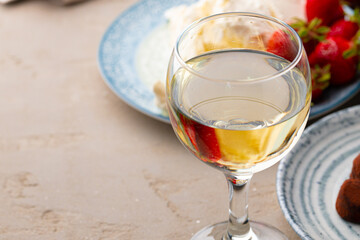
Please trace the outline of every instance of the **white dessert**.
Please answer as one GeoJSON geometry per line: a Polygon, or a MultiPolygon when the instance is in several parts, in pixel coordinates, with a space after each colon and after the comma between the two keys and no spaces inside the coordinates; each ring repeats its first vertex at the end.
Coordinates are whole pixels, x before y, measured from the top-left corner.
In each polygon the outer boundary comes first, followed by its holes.
{"type": "MultiPolygon", "coordinates": [[[[276,8],[270,1],[262,0],[200,0],[193,4],[188,6],[182,5],[172,8],[165,12],[165,16],[169,22],[169,28],[172,41],[174,42],[180,33],[189,25],[195,21],[201,18],[215,14],[227,12],[253,12],[275,17],[278,18],[283,18],[279,12],[276,8]]],[[[225,31],[227,26],[225,23],[223,30],[225,31]]]]}
{"type": "MultiPolygon", "coordinates": [[[[215,14],[227,12],[252,12],[274,17],[288,22],[293,16],[304,18],[304,0],[200,0],[192,5],[182,5],[172,8],[165,12],[165,16],[168,20],[168,32],[170,39],[170,43],[173,47],[177,38],[186,27],[198,19],[215,14]]],[[[241,22],[231,23],[224,21],[221,27],[214,32],[212,28],[208,32],[205,28],[200,38],[194,45],[192,49],[187,49],[188,56],[194,56],[198,53],[206,51],[207,39],[216,39],[216,43],[231,38],[236,38],[245,43],[250,41],[252,37],[258,37],[262,27],[261,25],[248,25],[241,22]]],[[[161,95],[165,92],[165,79],[159,79],[153,86],[157,101],[157,105],[161,108],[165,107],[165,96],[161,95]]]]}

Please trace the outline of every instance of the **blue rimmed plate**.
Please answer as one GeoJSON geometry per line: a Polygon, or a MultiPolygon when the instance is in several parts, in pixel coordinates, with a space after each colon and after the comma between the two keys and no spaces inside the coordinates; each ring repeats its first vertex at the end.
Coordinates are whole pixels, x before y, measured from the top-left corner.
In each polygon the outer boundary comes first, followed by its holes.
{"type": "MultiPolygon", "coordinates": [[[[98,63],[101,74],[106,83],[115,94],[132,107],[149,116],[162,121],[169,123],[169,119],[166,113],[162,109],[157,106],[153,89],[153,83],[159,80],[165,82],[165,75],[167,63],[171,52],[171,46],[167,46],[167,37],[166,20],[163,13],[168,9],[177,5],[184,4],[190,4],[197,0],[140,0],[140,1],[119,15],[106,31],[101,41],[98,52],[98,63]]],[[[310,114],[310,119],[318,117],[325,114],[346,102],[359,91],[360,87],[360,79],[345,87],[333,89],[325,93],[323,100],[312,107],[310,114]]]]}
{"type": "Polygon", "coordinates": [[[119,15],[106,31],[101,41],[98,52],[98,63],[101,74],[106,83],[115,94],[132,107],[149,116],[162,121],[169,123],[169,117],[157,106],[152,88],[152,84],[158,80],[165,80],[164,74],[158,79],[157,70],[162,71],[166,71],[167,63],[171,53],[171,48],[164,44],[146,45],[149,40],[154,42],[158,41],[167,41],[161,38],[165,35],[163,30],[166,23],[164,12],[171,7],[182,4],[190,4],[196,0],[142,0],[137,3],[119,15]],[[161,61],[163,66],[155,65],[155,61],[161,61]],[[146,76],[151,74],[155,75],[144,79],[146,76]]]}
{"type": "Polygon", "coordinates": [[[351,171],[353,159],[360,153],[360,106],[356,106],[341,111],[330,114],[312,125],[306,129],[301,138],[295,147],[286,158],[280,163],[277,175],[277,194],[281,208],[287,220],[298,235],[303,239],[309,240],[314,239],[339,240],[360,239],[360,225],[347,222],[340,218],[336,211],[335,206],[336,199],[340,188],[344,180],[348,178],[351,171]]]}

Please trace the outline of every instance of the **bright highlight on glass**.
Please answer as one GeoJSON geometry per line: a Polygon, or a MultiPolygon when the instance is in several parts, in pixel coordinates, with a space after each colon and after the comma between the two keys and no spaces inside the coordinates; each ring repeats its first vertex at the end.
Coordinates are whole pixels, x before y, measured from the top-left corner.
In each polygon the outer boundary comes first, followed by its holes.
{"type": "Polygon", "coordinates": [[[309,65],[299,37],[287,24],[273,18],[253,13],[225,13],[204,18],[188,27],[179,38],[170,60],[167,79],[167,96],[170,119],[175,132],[181,142],[199,159],[223,172],[229,184],[229,220],[206,228],[193,236],[193,240],[204,239],[237,239],[287,239],[284,235],[275,228],[256,222],[249,222],[247,210],[247,188],[253,174],[269,167],[281,159],[297,142],[306,124],[311,100],[311,83],[309,65]]]}

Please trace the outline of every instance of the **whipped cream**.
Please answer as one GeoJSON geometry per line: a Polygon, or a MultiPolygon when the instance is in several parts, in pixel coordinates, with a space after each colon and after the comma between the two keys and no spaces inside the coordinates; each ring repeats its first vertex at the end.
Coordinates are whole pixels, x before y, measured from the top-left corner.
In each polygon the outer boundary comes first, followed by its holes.
{"type": "MultiPolygon", "coordinates": [[[[176,39],[186,27],[195,21],[201,18],[215,14],[227,12],[253,12],[275,17],[280,18],[282,17],[278,10],[271,2],[264,0],[201,0],[189,6],[185,5],[182,5],[172,8],[165,12],[165,16],[169,22],[169,27],[171,38],[174,44],[176,39]]],[[[223,30],[225,31],[227,27],[225,23],[223,30]]],[[[231,27],[235,27],[234,25],[231,27]]]]}
{"type": "MultiPolygon", "coordinates": [[[[274,17],[289,22],[293,17],[304,18],[304,0],[200,0],[192,5],[180,5],[170,9],[165,12],[165,16],[168,21],[168,32],[170,39],[170,43],[173,47],[177,38],[190,24],[204,17],[220,13],[231,12],[252,12],[274,17]]],[[[240,20],[237,22],[222,21],[220,27],[203,29],[201,36],[197,41],[192,44],[192,48],[187,47],[183,53],[182,58],[186,60],[199,54],[208,51],[207,47],[209,43],[216,42],[228,46],[232,39],[237,39],[237,47],[246,47],[248,43],[257,41],[251,41],[252,38],[256,38],[264,34],[262,23],[253,24],[245,23],[240,20]],[[240,41],[245,46],[239,46],[240,41]]],[[[154,90],[157,100],[158,106],[161,108],[166,105],[162,101],[166,98],[159,93],[164,92],[165,84],[165,79],[160,79],[154,86],[154,90]]]]}

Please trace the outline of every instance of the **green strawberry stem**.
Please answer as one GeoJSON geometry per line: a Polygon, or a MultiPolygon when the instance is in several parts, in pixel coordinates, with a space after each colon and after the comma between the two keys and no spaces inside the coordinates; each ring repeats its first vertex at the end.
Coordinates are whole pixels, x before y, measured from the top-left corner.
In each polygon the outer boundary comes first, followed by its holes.
{"type": "Polygon", "coordinates": [[[329,32],[330,28],[326,26],[321,26],[322,20],[318,18],[316,18],[312,19],[309,23],[299,18],[294,18],[294,22],[291,25],[297,32],[301,38],[304,43],[306,43],[314,39],[320,42],[324,40],[326,36],[326,33],[329,32]]]}
{"type": "Polygon", "coordinates": [[[330,64],[328,64],[323,67],[320,67],[317,63],[312,69],[311,74],[312,72],[313,88],[315,88],[323,90],[327,88],[330,84],[329,81],[331,77],[330,68],[331,68],[330,64]]]}

